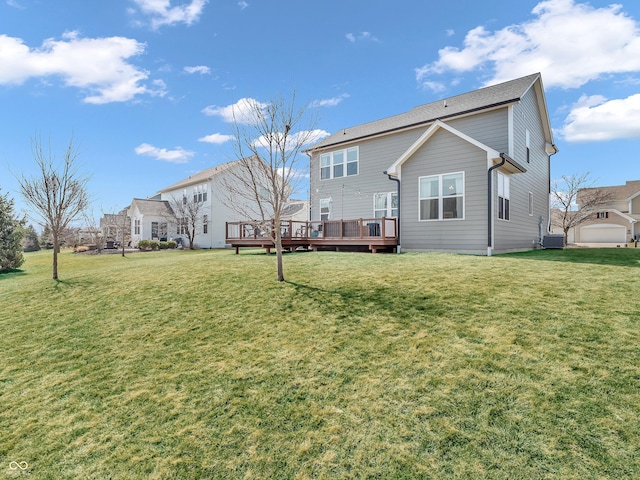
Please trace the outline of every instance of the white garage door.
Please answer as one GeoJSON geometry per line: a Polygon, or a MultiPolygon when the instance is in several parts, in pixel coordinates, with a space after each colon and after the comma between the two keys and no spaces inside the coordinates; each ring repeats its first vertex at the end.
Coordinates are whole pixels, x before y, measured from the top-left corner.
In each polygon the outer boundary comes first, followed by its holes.
{"type": "Polygon", "coordinates": [[[600,225],[590,225],[581,228],[581,237],[580,239],[581,243],[624,243],[626,239],[626,229],[624,226],[605,224],[600,225]]]}

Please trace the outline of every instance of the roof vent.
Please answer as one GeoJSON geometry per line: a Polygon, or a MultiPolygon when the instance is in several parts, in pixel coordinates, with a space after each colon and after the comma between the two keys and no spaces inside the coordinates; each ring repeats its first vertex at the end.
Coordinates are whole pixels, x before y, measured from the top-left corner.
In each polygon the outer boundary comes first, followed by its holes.
{"type": "Polygon", "coordinates": [[[445,100],[447,99],[443,100],[443,107],[446,108],[447,106],[447,100],[445,100]]]}

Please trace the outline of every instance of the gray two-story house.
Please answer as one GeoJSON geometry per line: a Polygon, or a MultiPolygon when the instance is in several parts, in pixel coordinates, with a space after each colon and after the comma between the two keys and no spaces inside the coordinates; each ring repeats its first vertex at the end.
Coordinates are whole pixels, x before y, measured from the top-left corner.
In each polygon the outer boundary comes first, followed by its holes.
{"type": "Polygon", "coordinates": [[[550,156],[558,152],[554,145],[540,73],[528,76],[416,107],[408,112],[361,125],[342,129],[316,144],[306,152],[310,155],[310,196],[312,221],[365,218],[396,217],[399,225],[399,243],[403,251],[440,251],[491,255],[496,253],[536,248],[549,228],[550,156]]]}

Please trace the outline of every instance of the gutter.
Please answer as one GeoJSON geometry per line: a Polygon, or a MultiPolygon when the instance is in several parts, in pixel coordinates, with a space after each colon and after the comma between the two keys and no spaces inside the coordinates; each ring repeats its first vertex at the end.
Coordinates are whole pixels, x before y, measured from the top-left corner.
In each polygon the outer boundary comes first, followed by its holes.
{"type": "Polygon", "coordinates": [[[397,190],[398,204],[397,227],[397,243],[398,241],[397,250],[397,254],[401,253],[400,231],[401,207],[401,196],[400,179],[391,175],[384,171],[383,173],[388,176],[388,179],[397,182],[397,190]]]}
{"type": "Polygon", "coordinates": [[[492,219],[493,215],[492,200],[492,171],[502,166],[507,162],[505,153],[500,153],[501,162],[493,166],[488,169],[488,198],[487,196],[488,204],[488,235],[487,256],[491,256],[492,250],[492,244],[493,240],[492,235],[492,219]]]}

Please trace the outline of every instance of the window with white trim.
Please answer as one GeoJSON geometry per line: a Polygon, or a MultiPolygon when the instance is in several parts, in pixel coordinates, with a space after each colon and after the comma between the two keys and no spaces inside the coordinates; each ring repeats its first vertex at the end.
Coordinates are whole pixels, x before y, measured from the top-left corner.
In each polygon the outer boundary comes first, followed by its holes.
{"type": "Polygon", "coordinates": [[[608,218],[608,212],[597,212],[597,218],[600,219],[604,219],[608,218]]]}
{"type": "Polygon", "coordinates": [[[423,221],[428,220],[443,220],[460,219],[464,218],[464,172],[455,173],[422,177],[419,178],[419,220],[423,221]]]}
{"type": "Polygon", "coordinates": [[[498,203],[498,218],[504,220],[510,220],[510,178],[499,171],[497,175],[498,203]]]}
{"type": "Polygon", "coordinates": [[[134,222],[134,234],[138,235],[140,234],[141,226],[141,222],[139,219],[135,219],[134,222]]]}
{"type": "Polygon", "coordinates": [[[347,149],[326,153],[320,155],[320,176],[321,180],[327,179],[340,178],[340,177],[357,175],[359,171],[359,151],[358,147],[352,147],[347,149]]]}
{"type": "Polygon", "coordinates": [[[203,215],[203,234],[208,234],[208,215],[203,215]]]}
{"type": "Polygon", "coordinates": [[[321,199],[319,200],[320,212],[320,221],[325,221],[330,219],[331,217],[331,207],[332,203],[331,198],[326,198],[328,199],[321,199]]]}
{"type": "Polygon", "coordinates": [[[398,197],[397,192],[388,192],[386,193],[378,193],[374,194],[374,218],[391,217],[398,217],[398,197]]]}

